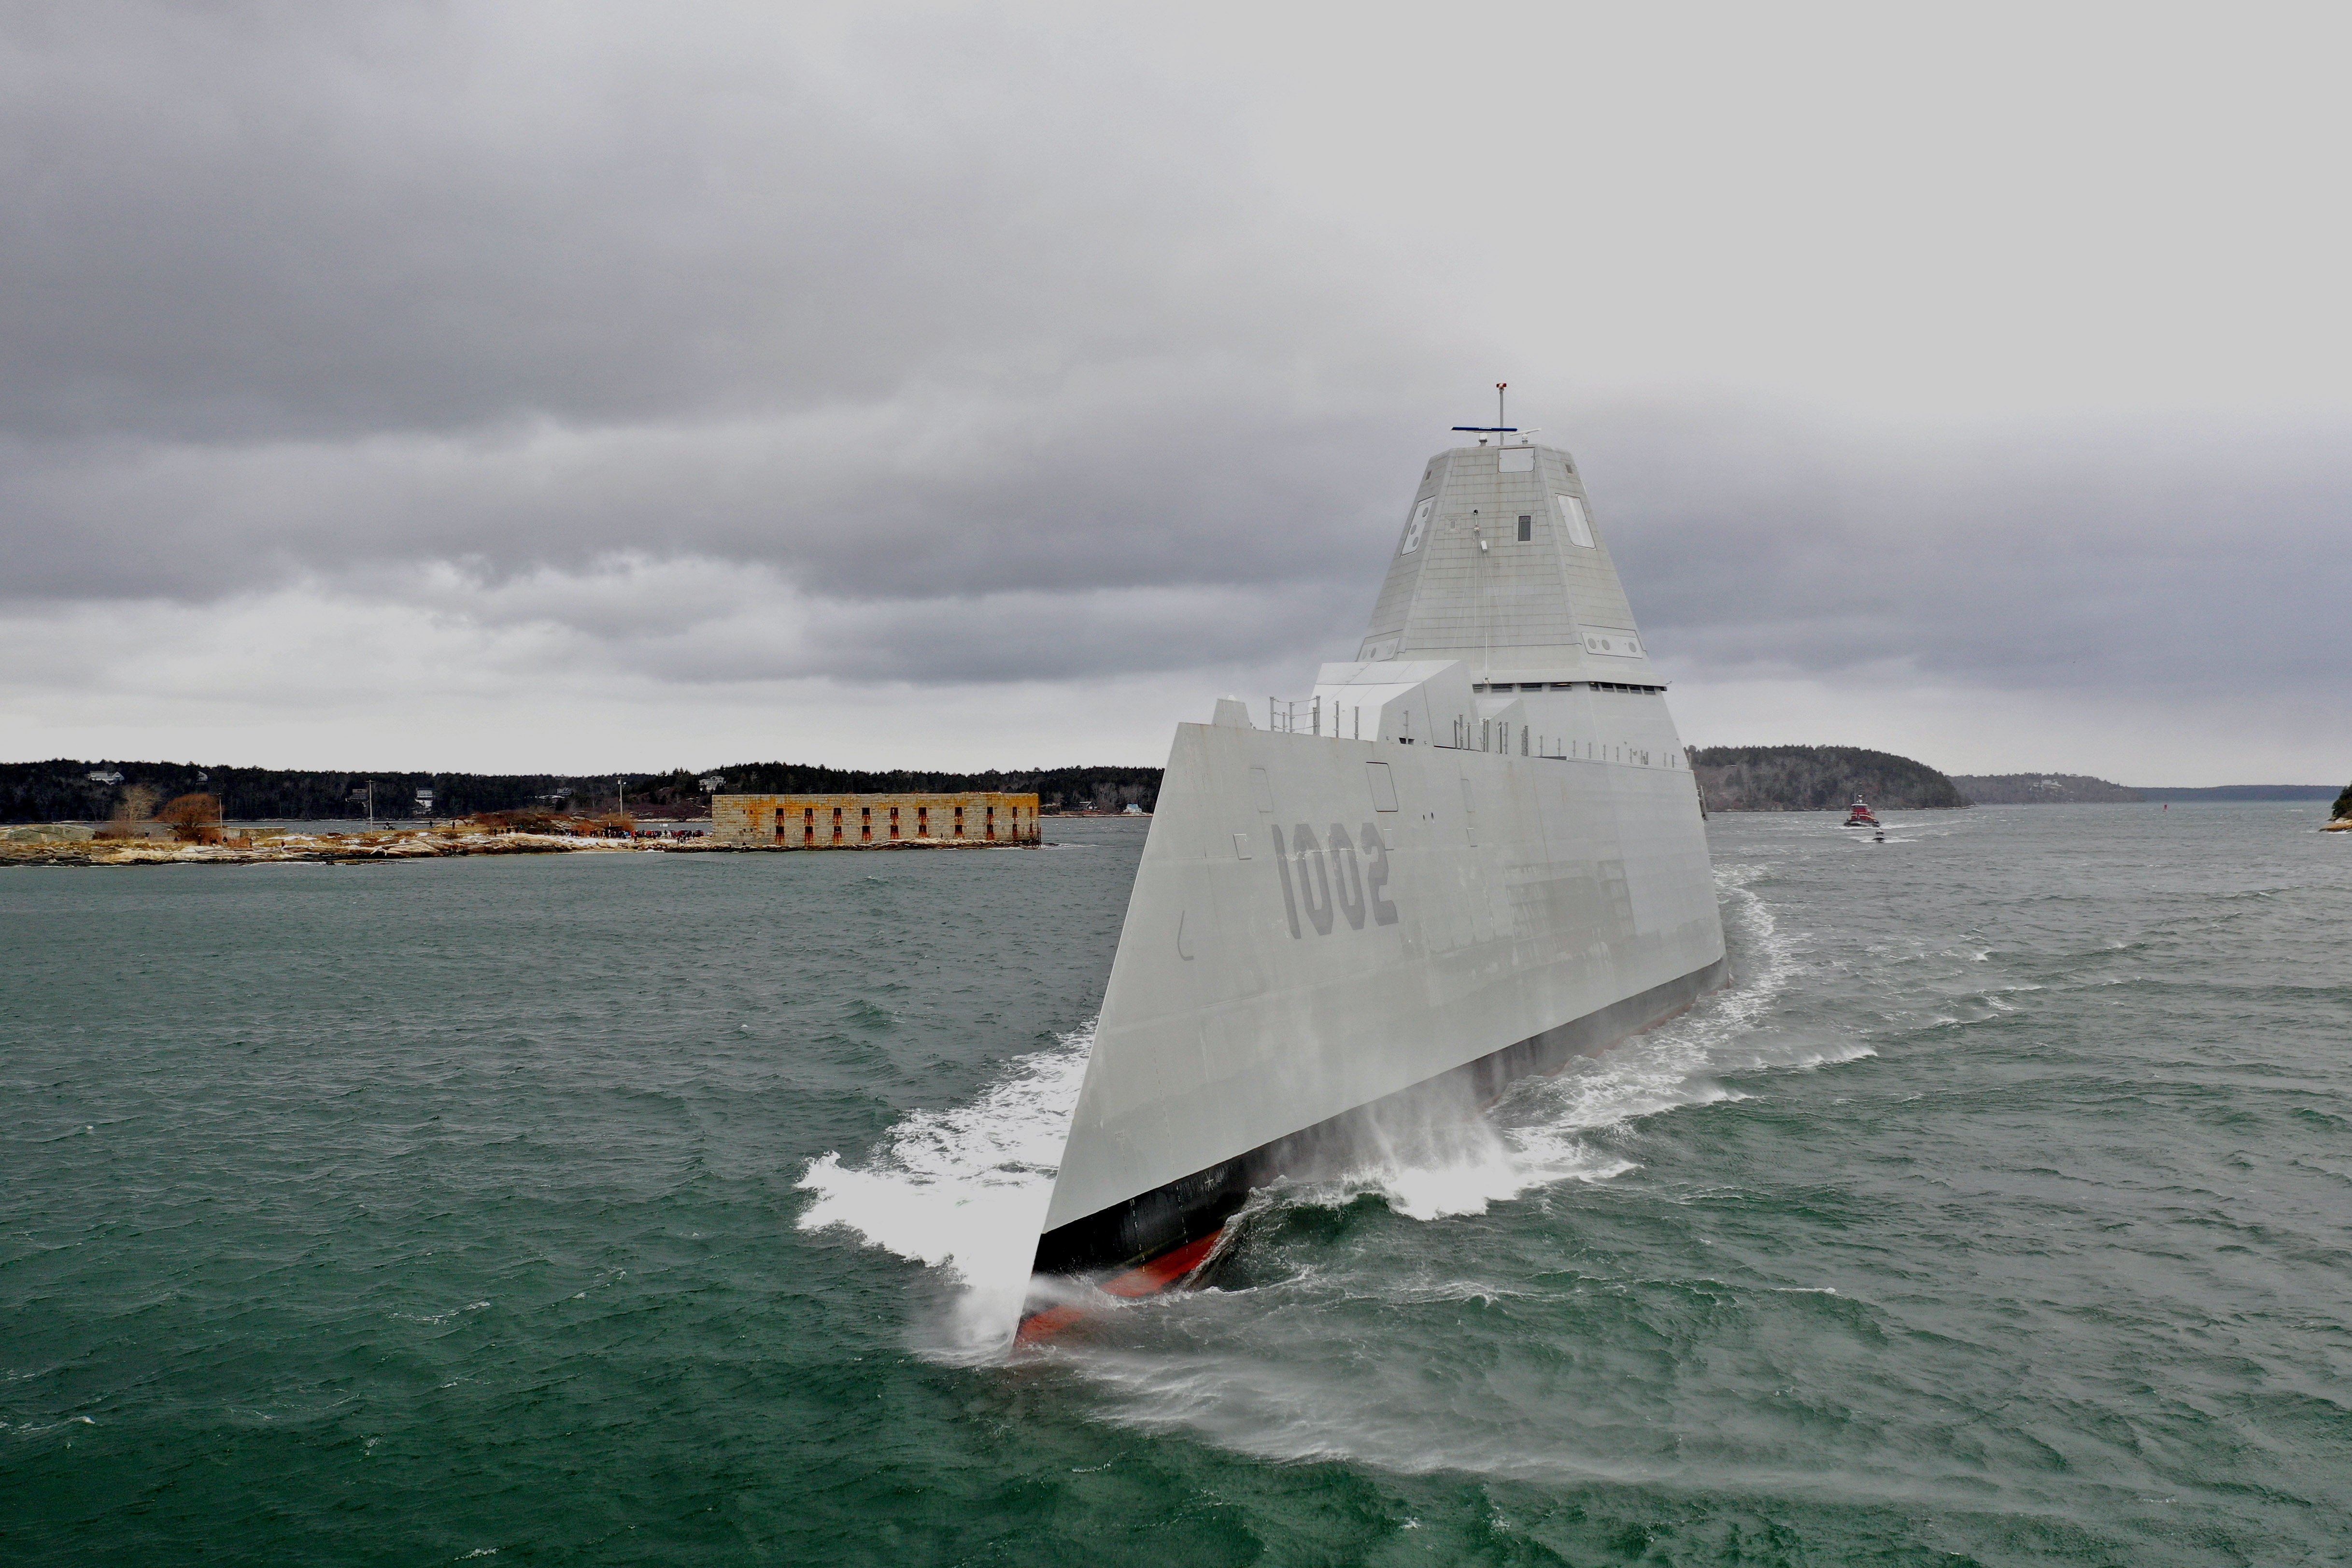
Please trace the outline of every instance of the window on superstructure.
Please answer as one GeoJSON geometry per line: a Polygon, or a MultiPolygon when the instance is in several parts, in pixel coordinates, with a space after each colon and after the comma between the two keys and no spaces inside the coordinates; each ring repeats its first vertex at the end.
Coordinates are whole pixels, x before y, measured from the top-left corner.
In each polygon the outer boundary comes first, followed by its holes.
{"type": "Polygon", "coordinates": [[[1572,541],[1580,548],[1596,548],[1587,515],[1580,500],[1573,496],[1557,495],[1556,500],[1564,524],[1572,541]]]}
{"type": "Polygon", "coordinates": [[[1517,538],[1519,542],[1532,542],[1532,515],[1519,515],[1517,520],[1517,538]]]}

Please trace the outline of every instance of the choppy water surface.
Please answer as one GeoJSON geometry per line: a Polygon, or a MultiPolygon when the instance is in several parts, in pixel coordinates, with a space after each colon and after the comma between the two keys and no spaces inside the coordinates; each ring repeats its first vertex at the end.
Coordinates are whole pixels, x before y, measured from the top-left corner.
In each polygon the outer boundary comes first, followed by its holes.
{"type": "Polygon", "coordinates": [[[1514,1094],[1454,1147],[1255,1204],[1213,1289],[1120,1311],[1067,1346],[1008,1363],[1000,1354],[1142,836],[1138,823],[1065,823],[1052,851],[854,856],[557,858],[386,866],[22,871],[1,873],[0,1555],[10,1561],[1078,1563],[2302,1563],[2352,1555],[2352,1112],[2341,1068],[2352,1038],[2352,841],[2317,836],[2314,806],[1988,809],[1898,821],[1882,846],[1810,817],[1718,817],[1712,832],[1738,985],[1661,1031],[1514,1094]]]}

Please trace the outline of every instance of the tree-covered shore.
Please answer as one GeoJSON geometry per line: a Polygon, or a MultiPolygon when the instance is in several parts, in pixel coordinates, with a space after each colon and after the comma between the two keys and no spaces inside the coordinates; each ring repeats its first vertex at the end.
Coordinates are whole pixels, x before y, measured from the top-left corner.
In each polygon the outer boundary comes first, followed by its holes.
{"type": "Polygon", "coordinates": [[[1858,796],[1880,810],[1962,809],[1971,804],[1949,777],[1921,762],[1885,752],[1845,747],[1766,746],[1702,747],[1691,752],[1691,762],[1711,811],[1804,811],[1842,810],[1858,796]]]}
{"type": "Polygon", "coordinates": [[[870,771],[780,762],[748,763],[711,769],[599,775],[495,775],[448,772],[274,769],[153,761],[54,759],[0,765],[0,822],[100,821],[185,794],[211,794],[231,821],[362,821],[372,808],[378,821],[425,815],[416,805],[421,791],[432,791],[431,816],[446,818],[538,808],[595,815],[625,805],[634,813],[656,816],[706,815],[710,793],[999,790],[1038,793],[1045,809],[1117,810],[1132,802],[1149,811],[1156,802],[1161,770],[1158,768],[1106,766],[976,772],[870,771]]]}

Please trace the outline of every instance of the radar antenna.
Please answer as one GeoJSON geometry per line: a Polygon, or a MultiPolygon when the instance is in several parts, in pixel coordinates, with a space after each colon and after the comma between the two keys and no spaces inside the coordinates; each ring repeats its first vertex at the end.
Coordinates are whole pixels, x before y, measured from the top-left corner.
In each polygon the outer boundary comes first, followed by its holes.
{"type": "Polygon", "coordinates": [[[1505,400],[1507,382],[1499,382],[1495,384],[1497,393],[1497,423],[1494,426],[1458,426],[1450,427],[1456,432],[1492,434],[1517,434],[1517,427],[1511,427],[1506,423],[1505,400]]]}

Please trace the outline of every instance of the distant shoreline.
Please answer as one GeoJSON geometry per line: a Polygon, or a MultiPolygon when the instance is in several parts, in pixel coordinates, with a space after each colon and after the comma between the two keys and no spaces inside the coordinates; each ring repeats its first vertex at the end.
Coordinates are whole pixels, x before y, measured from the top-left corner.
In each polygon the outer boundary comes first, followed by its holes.
{"type": "Polygon", "coordinates": [[[2093,776],[2043,773],[2040,774],[1953,775],[1953,782],[1976,804],[2182,803],[2195,801],[2283,801],[2335,799],[2338,787],[2325,785],[2263,785],[2242,784],[2204,787],[2126,786],[2093,776]]]}
{"type": "MultiPolygon", "coordinates": [[[[1964,806],[1877,807],[1881,813],[2004,809],[2011,807],[2136,807],[2164,804],[2276,805],[2324,804],[2337,792],[2332,789],[2321,794],[2300,794],[2290,797],[2231,797],[2220,799],[2199,795],[2189,800],[2152,798],[2143,800],[2034,800],[1972,801],[1964,806]]],[[[1839,807],[1721,806],[1709,803],[1710,816],[1738,814],[1794,814],[1835,815],[1847,809],[1839,807]]]]}
{"type": "Polygon", "coordinates": [[[511,855],[586,853],[718,854],[722,853],[791,854],[1037,848],[1038,841],[922,839],[864,844],[795,846],[721,842],[705,839],[641,839],[512,832],[474,832],[442,829],[383,831],[357,834],[282,833],[254,841],[206,843],[149,838],[75,838],[0,842],[0,866],[247,865],[274,863],[362,864],[511,855]]]}

